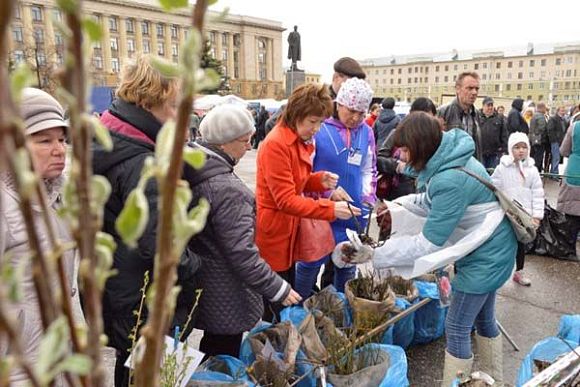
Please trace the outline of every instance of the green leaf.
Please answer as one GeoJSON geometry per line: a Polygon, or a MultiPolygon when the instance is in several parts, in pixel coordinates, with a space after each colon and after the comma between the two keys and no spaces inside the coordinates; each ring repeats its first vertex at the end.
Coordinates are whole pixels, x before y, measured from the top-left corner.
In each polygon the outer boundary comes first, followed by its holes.
{"type": "Polygon", "coordinates": [[[176,78],[180,77],[183,72],[178,64],[171,63],[159,57],[155,56],[151,56],[151,63],[152,67],[159,71],[161,75],[167,78],[176,78]]]}
{"type": "Polygon", "coordinates": [[[49,382],[52,378],[48,371],[49,371],[58,360],[62,358],[68,349],[68,345],[69,336],[67,328],[67,324],[64,316],[62,316],[52,322],[42,337],[40,342],[38,356],[35,366],[37,373],[44,381],[49,382]]]}
{"type": "Polygon", "coordinates": [[[159,2],[161,6],[164,10],[168,11],[176,9],[183,8],[187,7],[189,5],[188,0],[159,0],[159,2]]]}
{"type": "Polygon", "coordinates": [[[75,12],[79,5],[77,0],[57,0],[57,4],[59,8],[60,8],[66,13],[71,14],[75,12]]]}
{"type": "Polygon", "coordinates": [[[147,224],[149,216],[149,209],[148,202],[142,190],[134,189],[129,195],[123,209],[117,219],[115,226],[116,230],[122,238],[124,243],[133,248],[136,248],[136,243],[143,233],[147,224]]]}
{"type": "Polygon", "coordinates": [[[23,89],[31,85],[33,78],[32,73],[29,67],[23,63],[20,63],[16,68],[10,75],[10,86],[11,94],[14,100],[18,102],[20,100],[23,89]]]}
{"type": "Polygon", "coordinates": [[[183,157],[184,161],[194,168],[198,169],[202,168],[205,163],[206,158],[205,153],[199,150],[193,149],[189,147],[184,147],[183,157]]]}
{"type": "Polygon", "coordinates": [[[190,210],[188,214],[188,217],[194,227],[192,236],[200,232],[205,226],[208,213],[209,215],[210,206],[209,202],[205,198],[201,198],[198,203],[198,205],[190,210]]]}
{"type": "Polygon", "coordinates": [[[99,42],[102,40],[103,34],[102,28],[100,24],[92,18],[83,18],[82,25],[83,29],[88,36],[91,42],[99,42]]]}
{"type": "Polygon", "coordinates": [[[197,81],[197,90],[210,90],[214,89],[218,87],[220,83],[220,76],[215,69],[211,68],[207,68],[204,72],[202,77],[197,81]]]}
{"type": "Polygon", "coordinates": [[[173,151],[173,144],[175,135],[176,127],[174,121],[170,120],[165,123],[159,133],[157,137],[156,145],[155,150],[155,155],[158,166],[164,171],[169,167],[170,157],[173,151]]]}
{"type": "Polygon", "coordinates": [[[86,375],[91,371],[92,362],[89,356],[81,354],[73,354],[66,357],[64,360],[57,364],[53,371],[54,376],[64,372],[68,372],[77,375],[86,375]]]}
{"type": "Polygon", "coordinates": [[[99,143],[103,146],[104,149],[109,152],[113,150],[113,143],[110,134],[109,130],[104,126],[98,118],[94,116],[90,116],[90,121],[94,130],[95,137],[99,143]]]}
{"type": "Polygon", "coordinates": [[[96,210],[102,211],[104,206],[108,199],[110,195],[111,191],[111,186],[108,180],[104,176],[98,175],[93,175],[91,181],[91,193],[94,201],[93,205],[96,210]]]}
{"type": "Polygon", "coordinates": [[[208,7],[214,5],[219,1],[217,0],[208,0],[208,7]]]}

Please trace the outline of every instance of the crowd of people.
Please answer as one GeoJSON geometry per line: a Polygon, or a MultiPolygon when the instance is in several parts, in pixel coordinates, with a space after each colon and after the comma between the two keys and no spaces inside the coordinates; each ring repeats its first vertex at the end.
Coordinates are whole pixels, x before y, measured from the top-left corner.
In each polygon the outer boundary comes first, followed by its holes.
{"type": "MultiPolygon", "coordinates": [[[[177,282],[181,287],[171,327],[183,327],[194,302],[196,289],[203,289],[192,326],[204,331],[199,348],[208,355],[226,354],[238,357],[243,334],[261,320],[278,321],[280,309],[308,298],[317,287],[332,284],[342,292],[347,281],[357,275],[356,267],[334,265],[329,251],[307,258],[301,240],[330,237],[334,244],[348,242],[347,229],[361,231],[369,220],[365,215],[383,199],[422,206],[428,217],[421,233],[401,242],[387,241],[371,255],[374,268],[397,268],[398,257],[412,260],[441,249],[467,213],[498,211],[499,205],[493,192],[470,174],[490,182],[523,205],[538,226],[544,215],[544,194],[540,173],[561,181],[557,207],[575,227],[574,242],[580,228],[580,106],[568,113],[564,107],[556,107],[553,116],[544,102],[530,103],[516,98],[506,118],[490,96],[484,98],[481,110],[474,106],[479,95],[479,75],[472,72],[458,73],[455,100],[438,108],[428,97],[415,99],[406,118],[394,113],[395,99],[388,97],[373,105],[373,92],[359,63],[347,56],[336,61],[331,85],[301,85],[294,90],[283,110],[270,118],[264,108],[254,117],[246,108],[223,104],[211,110],[203,119],[193,117],[191,138],[187,145],[205,153],[207,163],[198,171],[184,164],[182,174],[193,192],[192,207],[205,197],[211,207],[204,230],[193,238],[180,258],[177,282]],[[234,168],[250,149],[257,148],[255,195],[236,174],[234,168]],[[305,219],[317,220],[315,233],[304,223],[305,219]],[[560,175],[561,156],[569,158],[564,171],[560,175]]],[[[133,311],[138,308],[146,271],[153,272],[158,217],[157,206],[159,188],[152,178],[145,189],[151,215],[135,250],[124,244],[114,225],[148,157],[154,155],[158,133],[165,122],[175,119],[179,82],[156,71],[149,56],[142,56],[124,70],[114,103],[99,117],[113,139],[113,150],[108,152],[95,141],[93,149],[93,171],[109,180],[113,190],[105,208],[104,231],[113,236],[117,245],[113,267],[118,273],[107,281],[103,298],[103,321],[109,344],[117,350],[115,386],[129,385],[129,371],[123,366],[131,348],[130,331],[138,323],[133,311]]],[[[502,382],[502,348],[495,316],[496,292],[510,277],[520,285],[532,284],[523,272],[525,251],[505,217],[481,245],[456,262],[452,301],[446,322],[446,349],[443,385],[448,386],[459,370],[469,374],[473,361],[470,333],[476,327],[481,369],[502,382]]],[[[32,159],[48,190],[50,211],[56,210],[64,173],[67,123],[61,105],[41,90],[26,89],[21,105],[32,159]]],[[[0,253],[10,255],[15,266],[27,253],[26,238],[12,175],[0,175],[3,207],[0,227],[10,238],[1,238],[0,253]]],[[[32,357],[37,353],[42,328],[31,285],[23,290],[32,296],[12,307],[32,357]]],[[[65,226],[51,213],[64,241],[70,239],[65,226]]],[[[74,251],[66,256],[66,267],[72,274],[74,251]]],[[[29,264],[24,285],[32,283],[29,264]]],[[[14,373],[10,380],[19,381],[26,375],[14,373]]],[[[0,342],[0,353],[9,350],[0,342]]]]}

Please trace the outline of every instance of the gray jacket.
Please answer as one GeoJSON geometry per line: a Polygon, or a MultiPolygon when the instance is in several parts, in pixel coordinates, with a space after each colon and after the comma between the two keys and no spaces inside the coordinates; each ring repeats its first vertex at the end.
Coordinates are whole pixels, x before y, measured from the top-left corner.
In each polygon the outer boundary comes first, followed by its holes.
{"type": "MultiPolygon", "coordinates": [[[[14,182],[10,175],[3,173],[0,177],[0,191],[2,207],[0,214],[0,254],[3,260],[10,258],[9,262],[14,268],[23,267],[23,274],[21,283],[22,298],[17,302],[12,302],[5,306],[16,321],[25,358],[33,365],[37,363],[39,346],[43,333],[42,322],[32,272],[32,261],[30,255],[29,240],[22,214],[19,207],[20,198],[15,189],[14,182]]],[[[52,224],[56,238],[65,243],[72,240],[65,224],[57,215],[56,210],[58,203],[59,193],[62,183],[62,178],[46,181],[47,197],[47,204],[49,208],[48,218],[52,224]]],[[[53,248],[49,241],[48,233],[43,220],[43,215],[40,206],[33,204],[33,217],[37,230],[42,251],[48,253],[53,248]]],[[[63,259],[66,277],[69,281],[69,288],[73,290],[69,297],[77,292],[73,288],[73,277],[75,254],[75,250],[66,250],[63,259]]],[[[24,372],[18,368],[14,368],[10,376],[10,385],[17,386],[27,385],[28,378],[24,372]]],[[[52,289],[61,289],[56,274],[56,265],[52,269],[53,277],[48,279],[52,289]]],[[[4,338],[0,336],[0,357],[4,358],[10,351],[4,338]]],[[[56,386],[63,385],[63,380],[57,377],[56,386]]]]}
{"type": "Polygon", "coordinates": [[[194,204],[200,197],[205,197],[209,202],[211,207],[204,230],[190,241],[189,247],[203,258],[200,270],[196,273],[202,290],[195,327],[214,334],[234,335],[249,330],[256,324],[263,314],[263,296],[272,301],[280,301],[285,299],[291,289],[288,283],[278,276],[260,256],[255,241],[255,204],[254,195],[241,179],[237,177],[233,171],[234,162],[224,153],[217,149],[195,144],[200,149],[206,153],[207,159],[203,168],[186,177],[192,189],[194,204]]]}
{"type": "Polygon", "coordinates": [[[530,122],[529,136],[529,140],[531,145],[542,145],[543,140],[545,135],[547,137],[547,122],[546,118],[544,114],[539,112],[535,112],[530,122]]]}

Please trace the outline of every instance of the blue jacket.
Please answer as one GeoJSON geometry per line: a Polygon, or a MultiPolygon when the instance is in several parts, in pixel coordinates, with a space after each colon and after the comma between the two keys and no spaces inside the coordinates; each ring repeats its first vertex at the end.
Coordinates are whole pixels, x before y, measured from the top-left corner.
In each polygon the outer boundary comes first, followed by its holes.
{"type": "MultiPolygon", "coordinates": [[[[417,186],[420,191],[426,191],[428,197],[430,210],[423,231],[425,238],[437,246],[443,246],[457,226],[468,206],[496,201],[495,195],[477,180],[456,168],[463,167],[484,177],[490,179],[484,168],[473,156],[475,145],[471,136],[461,129],[453,129],[443,134],[441,145],[428,162],[425,168],[417,174],[417,186]]],[[[508,220],[504,218],[488,240],[481,246],[465,257],[456,262],[457,273],[452,284],[455,290],[475,294],[481,294],[496,290],[501,287],[510,276],[514,265],[517,246],[515,235],[508,220]]]]}

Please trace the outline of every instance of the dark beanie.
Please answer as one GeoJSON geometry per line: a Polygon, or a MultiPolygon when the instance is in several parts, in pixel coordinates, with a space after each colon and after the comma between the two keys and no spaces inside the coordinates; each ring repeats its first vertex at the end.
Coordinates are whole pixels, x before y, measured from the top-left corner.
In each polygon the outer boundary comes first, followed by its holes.
{"type": "Polygon", "coordinates": [[[356,77],[361,79],[365,79],[366,75],[358,62],[352,58],[348,57],[344,57],[337,60],[334,64],[334,71],[345,75],[349,77],[356,77]]]}

